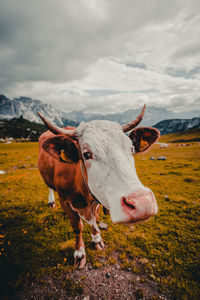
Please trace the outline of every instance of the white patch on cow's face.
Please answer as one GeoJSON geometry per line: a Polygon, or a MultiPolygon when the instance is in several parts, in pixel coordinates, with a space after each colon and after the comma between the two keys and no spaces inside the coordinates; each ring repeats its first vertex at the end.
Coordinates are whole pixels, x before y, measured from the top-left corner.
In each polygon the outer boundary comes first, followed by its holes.
{"type": "Polygon", "coordinates": [[[111,216],[113,222],[127,222],[127,216],[123,211],[121,205],[121,198],[132,193],[136,190],[144,187],[138,178],[136,173],[132,149],[132,145],[131,141],[123,132],[121,126],[117,123],[109,121],[100,121],[96,120],[88,123],[83,123],[77,128],[77,132],[83,157],[84,157],[83,153],[88,151],[92,153],[92,158],[88,159],[88,160],[84,158],[88,174],[88,184],[91,191],[95,196],[106,208],[110,210],[111,216]]]}

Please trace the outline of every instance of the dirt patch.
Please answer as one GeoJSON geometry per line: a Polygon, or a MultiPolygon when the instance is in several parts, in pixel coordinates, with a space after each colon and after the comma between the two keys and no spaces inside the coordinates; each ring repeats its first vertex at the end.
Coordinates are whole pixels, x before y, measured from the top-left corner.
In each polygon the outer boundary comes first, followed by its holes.
{"type": "Polygon", "coordinates": [[[33,282],[29,288],[28,288],[21,294],[20,299],[26,300],[31,299],[41,299],[39,300],[48,299],[82,299],[86,300],[107,299],[129,299],[133,300],[146,299],[163,299],[170,300],[172,298],[168,292],[163,293],[159,291],[158,284],[150,280],[145,276],[141,276],[133,273],[132,271],[122,270],[118,264],[111,266],[104,267],[96,269],[92,268],[90,264],[87,264],[86,267],[80,270],[75,270],[62,275],[60,279],[54,279],[47,274],[43,280],[33,282]]]}

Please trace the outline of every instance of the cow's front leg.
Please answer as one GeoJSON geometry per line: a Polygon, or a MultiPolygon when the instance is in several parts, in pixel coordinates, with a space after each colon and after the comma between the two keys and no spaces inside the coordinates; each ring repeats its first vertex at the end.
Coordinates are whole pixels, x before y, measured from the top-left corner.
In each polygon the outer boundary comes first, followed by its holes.
{"type": "Polygon", "coordinates": [[[93,207],[93,214],[95,217],[96,221],[94,225],[92,227],[92,235],[91,233],[92,241],[92,245],[93,245],[95,249],[100,250],[102,250],[104,247],[104,243],[101,237],[100,231],[98,225],[97,227],[97,223],[99,219],[99,216],[100,206],[101,205],[97,204],[93,207]]]}
{"type": "Polygon", "coordinates": [[[86,256],[84,243],[82,237],[82,233],[83,225],[82,221],[79,216],[79,223],[74,226],[73,224],[72,226],[75,234],[76,240],[74,256],[74,259],[75,265],[79,268],[85,267],[84,266],[86,262],[86,256]]]}
{"type": "Polygon", "coordinates": [[[75,266],[77,266],[79,268],[85,267],[84,266],[86,262],[86,257],[84,241],[83,242],[82,236],[83,224],[81,219],[78,213],[72,209],[72,208],[69,203],[66,203],[66,201],[61,201],[61,204],[63,208],[70,220],[73,230],[75,234],[76,241],[75,245],[74,260],[75,266]]]}
{"type": "Polygon", "coordinates": [[[95,248],[96,249],[98,250],[102,250],[105,246],[101,236],[100,231],[97,231],[92,225],[92,233],[91,235],[92,239],[92,243],[95,248]]]}

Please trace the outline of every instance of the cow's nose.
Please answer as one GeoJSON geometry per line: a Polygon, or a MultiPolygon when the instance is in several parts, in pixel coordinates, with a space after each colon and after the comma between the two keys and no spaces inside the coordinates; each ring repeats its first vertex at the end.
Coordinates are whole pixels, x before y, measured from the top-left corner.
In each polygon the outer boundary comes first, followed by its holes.
{"type": "Polygon", "coordinates": [[[134,192],[134,193],[127,196],[121,198],[121,203],[123,211],[129,216],[129,222],[134,222],[143,221],[148,219],[152,216],[156,214],[158,210],[156,201],[153,192],[150,190],[145,190],[141,189],[134,192]]]}

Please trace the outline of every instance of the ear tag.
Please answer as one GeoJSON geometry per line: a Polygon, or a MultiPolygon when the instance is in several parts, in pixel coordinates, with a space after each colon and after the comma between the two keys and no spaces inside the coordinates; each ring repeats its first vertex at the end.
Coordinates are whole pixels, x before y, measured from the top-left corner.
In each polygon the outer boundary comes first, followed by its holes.
{"type": "Polygon", "coordinates": [[[64,152],[64,150],[61,150],[60,156],[61,160],[65,162],[69,163],[73,162],[68,158],[67,158],[64,152]]]}
{"type": "Polygon", "coordinates": [[[142,139],[141,138],[140,143],[139,150],[142,152],[143,151],[147,148],[148,148],[149,145],[148,142],[142,139]]]}

